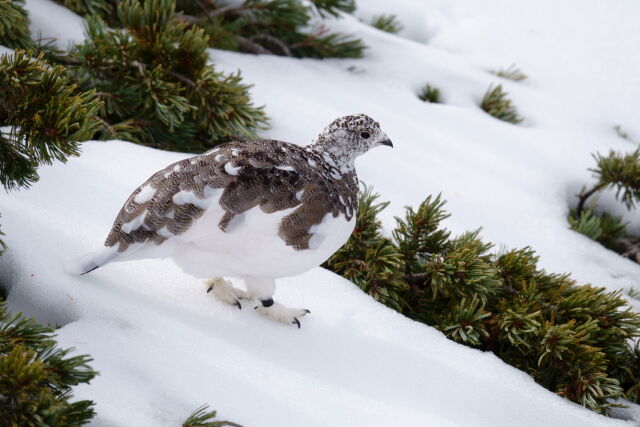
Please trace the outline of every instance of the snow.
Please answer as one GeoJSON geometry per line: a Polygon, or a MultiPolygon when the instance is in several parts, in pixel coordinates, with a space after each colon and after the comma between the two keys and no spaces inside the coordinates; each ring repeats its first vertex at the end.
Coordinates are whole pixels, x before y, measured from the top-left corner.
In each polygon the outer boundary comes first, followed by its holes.
{"type": "MultiPolygon", "coordinates": [[[[100,374],[90,385],[77,386],[75,396],[97,401],[96,426],[175,426],[203,402],[218,410],[220,417],[248,426],[519,425],[632,425],[592,413],[539,387],[525,374],[487,354],[451,342],[435,329],[409,320],[372,300],[349,282],[321,268],[278,281],[277,302],[311,310],[299,329],[266,320],[245,303],[242,310],[222,304],[205,293],[205,286],[164,259],[113,264],[81,277],[67,275],[61,265],[103,239],[122,204],[133,190],[156,171],[186,156],[115,141],[85,143],[82,157],[40,169],[41,180],[30,189],[1,196],[0,212],[9,250],[0,260],[0,283],[10,284],[9,306],[57,326],[60,344],[91,355],[100,374]]],[[[483,227],[482,236],[502,247],[532,246],[541,256],[541,265],[551,271],[571,273],[578,281],[625,290],[636,283],[640,267],[567,228],[566,215],[581,186],[591,184],[592,151],[633,150],[637,145],[616,135],[615,124],[639,136],[636,113],[640,108],[640,57],[632,54],[640,41],[640,31],[635,22],[640,6],[635,0],[595,1],[426,0],[360,0],[356,16],[366,21],[379,13],[396,13],[405,28],[398,37],[378,31],[349,16],[329,24],[334,28],[359,35],[369,47],[363,60],[303,60],[211,50],[211,59],[224,71],[242,70],[257,105],[265,104],[273,126],[264,136],[300,143],[311,141],[334,117],[362,111],[377,119],[395,147],[375,149],[356,161],[359,177],[392,202],[381,218],[389,230],[405,205],[416,205],[428,195],[442,192],[452,216],[445,224],[456,232],[483,227]],[[503,84],[526,121],[520,126],[499,122],[476,107],[489,84],[503,84]],[[530,78],[517,84],[486,72],[516,63],[530,78]],[[445,105],[422,103],[415,94],[427,82],[442,89],[445,105]]],[[[78,17],[45,0],[28,0],[33,32],[60,37],[62,45],[80,40],[78,17]]],[[[640,420],[636,406],[619,417],[640,420]]],[[[616,208],[610,194],[600,198],[606,208],[616,208]]]]}
{"type": "Polygon", "coordinates": [[[45,41],[53,40],[56,46],[61,49],[68,49],[73,45],[81,43],[84,39],[84,20],[79,16],[70,10],[60,5],[48,0],[25,0],[27,9],[29,13],[30,27],[31,34],[34,39],[42,38],[45,41]]]}

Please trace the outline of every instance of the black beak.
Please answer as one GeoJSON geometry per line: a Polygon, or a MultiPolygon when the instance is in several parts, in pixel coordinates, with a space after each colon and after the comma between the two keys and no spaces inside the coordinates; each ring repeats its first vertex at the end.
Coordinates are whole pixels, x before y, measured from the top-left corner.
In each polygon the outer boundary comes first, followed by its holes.
{"type": "Polygon", "coordinates": [[[386,146],[393,147],[392,141],[390,139],[386,139],[379,142],[380,145],[384,145],[386,146]]]}

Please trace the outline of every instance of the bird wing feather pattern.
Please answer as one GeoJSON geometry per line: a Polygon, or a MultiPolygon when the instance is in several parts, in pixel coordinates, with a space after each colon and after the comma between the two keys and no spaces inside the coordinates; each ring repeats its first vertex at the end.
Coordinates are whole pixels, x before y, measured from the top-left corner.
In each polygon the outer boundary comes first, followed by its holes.
{"type": "Polygon", "coordinates": [[[292,208],[296,208],[281,221],[278,234],[287,244],[298,250],[309,248],[310,228],[319,223],[328,212],[335,217],[342,213],[349,221],[356,210],[357,178],[345,175],[341,180],[331,179],[330,173],[337,173],[319,157],[295,145],[278,141],[260,140],[247,144],[242,142],[225,144],[205,154],[177,162],[156,173],[132,193],[120,211],[105,242],[106,247],[116,247],[118,253],[122,254],[129,251],[133,244],[162,244],[173,237],[185,233],[210,207],[213,192],[223,190],[218,203],[224,211],[217,226],[224,231],[235,216],[258,206],[266,214],[292,208]]]}

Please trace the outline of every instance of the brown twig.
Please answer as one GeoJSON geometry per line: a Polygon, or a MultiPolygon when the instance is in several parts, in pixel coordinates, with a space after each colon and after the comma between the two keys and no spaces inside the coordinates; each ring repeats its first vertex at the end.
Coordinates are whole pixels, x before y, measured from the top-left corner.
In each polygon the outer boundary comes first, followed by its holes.
{"type": "Polygon", "coordinates": [[[237,36],[236,38],[238,42],[238,46],[240,50],[246,53],[261,54],[273,54],[273,52],[254,42],[247,38],[241,36],[237,36]]]}
{"type": "Polygon", "coordinates": [[[168,71],[167,73],[171,76],[184,83],[194,88],[194,89],[198,89],[198,88],[195,82],[187,77],[179,73],[172,71],[168,71]]]}
{"type": "Polygon", "coordinates": [[[608,184],[604,183],[599,183],[587,192],[581,192],[575,196],[579,198],[579,202],[576,209],[576,217],[579,218],[584,208],[585,203],[588,198],[598,191],[603,188],[608,184]]]}
{"type": "Polygon", "coordinates": [[[273,36],[266,34],[261,34],[263,35],[258,35],[251,37],[250,41],[254,42],[257,40],[263,40],[273,44],[280,49],[282,54],[279,56],[286,56],[291,57],[292,53],[287,45],[279,39],[273,36]]]}
{"type": "Polygon", "coordinates": [[[102,123],[102,124],[105,129],[109,132],[111,136],[115,136],[116,135],[116,131],[114,127],[109,123],[105,120],[98,116],[95,117],[102,123]]]}
{"type": "Polygon", "coordinates": [[[323,25],[318,25],[311,34],[303,40],[294,44],[290,45],[290,49],[294,49],[311,45],[314,40],[321,36],[325,34],[330,30],[323,25]]]}

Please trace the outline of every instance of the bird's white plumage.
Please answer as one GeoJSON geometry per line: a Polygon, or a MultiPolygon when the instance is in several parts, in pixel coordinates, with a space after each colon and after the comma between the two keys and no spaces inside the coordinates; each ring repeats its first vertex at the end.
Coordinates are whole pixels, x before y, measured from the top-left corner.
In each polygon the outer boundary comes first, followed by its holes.
{"type": "Polygon", "coordinates": [[[347,240],[355,225],[355,218],[348,222],[342,214],[334,218],[332,214],[326,214],[321,223],[311,228],[310,249],[302,251],[296,250],[277,237],[280,222],[292,209],[267,214],[257,207],[236,216],[224,232],[217,226],[225,211],[219,206],[220,190],[206,199],[198,201],[200,206],[207,208],[207,212],[186,232],[177,236],[173,236],[160,246],[151,243],[135,244],[112,260],[112,262],[155,257],[171,257],[186,273],[202,278],[226,276],[235,277],[253,276],[258,277],[283,277],[297,275],[324,262],[347,240]]]}
{"type": "MultiPolygon", "coordinates": [[[[205,215],[198,219],[188,231],[176,236],[164,227],[158,233],[169,239],[160,246],[151,242],[133,244],[123,252],[117,253],[111,248],[102,247],[95,255],[96,259],[105,257],[106,252],[110,254],[109,261],[115,262],[149,258],[170,258],[188,274],[201,278],[218,277],[284,277],[300,274],[324,262],[347,240],[355,225],[355,217],[348,221],[342,214],[335,217],[330,213],[326,214],[321,223],[311,227],[309,249],[302,251],[296,250],[277,237],[280,222],[292,209],[267,213],[256,207],[236,216],[223,232],[218,225],[225,212],[218,202],[223,191],[209,188],[207,199],[199,199],[190,192],[182,191],[174,196],[173,201],[178,204],[195,203],[200,207],[207,209],[205,215]]],[[[144,213],[125,225],[130,232],[143,225],[144,213]]]]}

